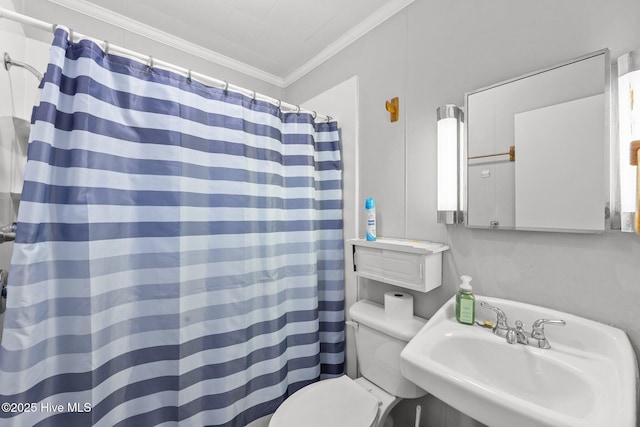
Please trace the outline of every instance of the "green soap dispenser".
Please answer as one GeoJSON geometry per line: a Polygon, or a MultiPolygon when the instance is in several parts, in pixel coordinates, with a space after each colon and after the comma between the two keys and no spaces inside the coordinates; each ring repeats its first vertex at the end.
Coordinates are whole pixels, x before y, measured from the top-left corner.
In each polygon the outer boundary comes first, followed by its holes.
{"type": "Polygon", "coordinates": [[[456,318],[460,323],[473,325],[475,320],[475,298],[472,292],[472,288],[470,284],[472,278],[466,275],[462,275],[458,293],[456,295],[456,318]]]}

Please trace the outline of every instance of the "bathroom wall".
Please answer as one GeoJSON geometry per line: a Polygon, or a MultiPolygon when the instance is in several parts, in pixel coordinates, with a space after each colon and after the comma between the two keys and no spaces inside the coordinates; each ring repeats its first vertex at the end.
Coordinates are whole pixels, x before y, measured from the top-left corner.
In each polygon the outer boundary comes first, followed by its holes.
{"type": "MultiPolygon", "coordinates": [[[[606,47],[610,47],[612,60],[628,50],[640,48],[640,4],[637,0],[597,1],[584,2],[580,0],[521,2],[509,0],[459,0],[454,2],[417,0],[407,8],[286,89],[286,99],[295,103],[309,98],[355,74],[359,77],[359,203],[363,205],[365,197],[375,197],[380,218],[379,234],[383,236],[441,241],[452,247],[444,256],[443,286],[426,294],[416,296],[416,313],[428,317],[454,294],[461,274],[472,275],[475,293],[538,304],[592,319],[623,329],[629,336],[637,353],[640,349],[640,310],[636,307],[640,296],[640,237],[616,232],[593,235],[468,229],[463,226],[446,226],[436,223],[436,108],[446,102],[463,106],[465,92],[541,68],[606,47]],[[401,117],[399,122],[390,123],[383,102],[399,95],[401,117]]],[[[397,425],[412,425],[416,402],[424,406],[422,427],[473,426],[478,424],[432,398],[401,403],[394,413],[397,425]]],[[[367,281],[362,296],[380,301],[387,285],[367,281]]]]}

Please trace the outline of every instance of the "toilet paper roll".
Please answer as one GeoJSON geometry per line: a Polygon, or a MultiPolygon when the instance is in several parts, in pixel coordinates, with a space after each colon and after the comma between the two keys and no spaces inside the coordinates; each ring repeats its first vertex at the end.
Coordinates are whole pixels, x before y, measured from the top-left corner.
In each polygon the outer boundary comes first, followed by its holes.
{"type": "Polygon", "coordinates": [[[402,292],[386,292],[384,295],[384,304],[385,314],[389,319],[398,320],[411,320],[413,317],[413,296],[402,292]]]}

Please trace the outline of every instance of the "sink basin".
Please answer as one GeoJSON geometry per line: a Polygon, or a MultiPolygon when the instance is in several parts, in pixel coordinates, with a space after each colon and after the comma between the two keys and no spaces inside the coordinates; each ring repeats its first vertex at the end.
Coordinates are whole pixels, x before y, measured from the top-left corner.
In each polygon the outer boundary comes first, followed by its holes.
{"type": "Polygon", "coordinates": [[[545,334],[552,348],[544,349],[522,344],[508,344],[505,338],[492,334],[492,329],[460,324],[455,320],[455,297],[448,301],[407,345],[401,355],[401,368],[403,375],[422,388],[458,410],[491,427],[533,426],[566,427],[636,426],[637,365],[634,352],[625,333],[618,329],[566,313],[504,299],[476,296],[477,302],[476,320],[496,320],[495,313],[480,306],[482,300],[505,311],[510,327],[518,320],[523,321],[525,330],[530,330],[533,322],[539,318],[566,320],[566,326],[546,325],[545,334]]]}

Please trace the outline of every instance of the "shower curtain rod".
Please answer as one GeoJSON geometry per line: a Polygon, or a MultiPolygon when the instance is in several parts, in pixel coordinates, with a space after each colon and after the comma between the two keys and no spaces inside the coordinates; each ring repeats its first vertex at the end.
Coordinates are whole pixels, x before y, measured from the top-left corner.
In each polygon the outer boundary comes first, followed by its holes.
{"type": "MultiPolygon", "coordinates": [[[[100,41],[88,36],[75,32],[69,28],[69,39],[73,42],[74,36],[78,39],[90,39],[103,47],[104,53],[117,53],[138,59],[142,61],[146,61],[150,67],[159,66],[179,73],[190,79],[195,79],[206,84],[213,84],[214,86],[240,93],[253,98],[271,103],[278,106],[281,110],[298,113],[303,112],[312,114],[315,119],[330,121],[334,119],[331,116],[319,114],[314,111],[307,110],[302,108],[298,105],[291,104],[269,96],[235,85],[229,83],[223,80],[214,78],[168,62],[156,59],[149,55],[145,55],[110,43],[107,41],[100,41]]],[[[0,19],[3,18],[46,31],[53,32],[60,25],[49,23],[15,12],[0,7],[0,19]]]]}

